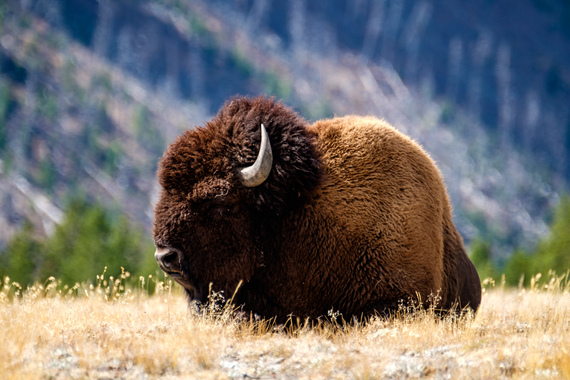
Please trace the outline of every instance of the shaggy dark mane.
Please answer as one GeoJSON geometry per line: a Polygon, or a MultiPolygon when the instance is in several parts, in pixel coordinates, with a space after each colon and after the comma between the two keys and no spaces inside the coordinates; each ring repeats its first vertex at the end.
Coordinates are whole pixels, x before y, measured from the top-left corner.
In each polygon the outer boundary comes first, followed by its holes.
{"type": "Polygon", "coordinates": [[[205,199],[221,194],[238,197],[241,201],[259,211],[281,214],[303,200],[317,185],[321,176],[319,161],[314,146],[314,136],[307,131],[307,122],[295,112],[273,98],[259,97],[236,97],[227,102],[213,119],[207,122],[205,126],[188,131],[181,136],[169,147],[159,165],[158,178],[164,190],[172,194],[178,193],[181,197],[191,200],[205,199]],[[267,129],[272,146],[274,161],[270,176],[262,185],[252,188],[243,187],[235,176],[238,168],[250,165],[256,160],[260,143],[260,126],[262,122],[267,129]],[[225,178],[217,178],[222,172],[225,178]]]}

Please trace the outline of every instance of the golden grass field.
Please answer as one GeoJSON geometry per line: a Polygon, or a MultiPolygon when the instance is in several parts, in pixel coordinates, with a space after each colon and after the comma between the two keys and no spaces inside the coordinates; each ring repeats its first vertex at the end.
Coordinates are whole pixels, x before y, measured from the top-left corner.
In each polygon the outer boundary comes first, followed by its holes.
{"type": "Polygon", "coordinates": [[[116,288],[109,287],[113,280],[99,282],[97,286],[78,285],[72,289],[57,290],[55,279],[23,291],[5,279],[0,295],[0,378],[5,379],[223,379],[319,379],[492,378],[570,378],[570,285],[561,277],[552,276],[549,284],[523,289],[507,289],[486,281],[481,308],[475,317],[456,320],[435,318],[431,312],[402,313],[391,320],[374,319],[365,324],[344,325],[339,319],[310,328],[303,322],[277,327],[265,322],[240,321],[227,311],[207,310],[200,314],[191,310],[176,284],[171,290],[169,281],[159,282],[156,294],[148,297],[142,286],[124,291],[120,280],[114,280],[116,288]]]}

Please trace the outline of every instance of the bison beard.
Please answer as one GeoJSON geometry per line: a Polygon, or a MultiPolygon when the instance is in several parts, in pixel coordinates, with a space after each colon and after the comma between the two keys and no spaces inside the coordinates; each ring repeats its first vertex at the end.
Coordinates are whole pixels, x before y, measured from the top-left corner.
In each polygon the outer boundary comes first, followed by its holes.
{"type": "Polygon", "coordinates": [[[311,125],[290,109],[273,99],[240,97],[227,102],[215,117],[204,126],[185,132],[166,151],[159,164],[158,178],[163,191],[155,208],[154,237],[157,250],[155,256],[161,268],[185,288],[190,298],[205,302],[209,287],[228,296],[235,294],[234,302],[245,310],[265,317],[283,320],[288,316],[319,317],[334,309],[349,317],[393,312],[400,300],[419,299],[425,306],[434,301],[439,310],[477,310],[481,297],[480,280],[452,220],[450,203],[440,174],[434,163],[419,145],[384,122],[375,118],[351,116],[318,121],[311,125]],[[260,147],[262,140],[268,142],[269,153],[260,147]],[[267,169],[245,169],[255,164],[267,169]]]}

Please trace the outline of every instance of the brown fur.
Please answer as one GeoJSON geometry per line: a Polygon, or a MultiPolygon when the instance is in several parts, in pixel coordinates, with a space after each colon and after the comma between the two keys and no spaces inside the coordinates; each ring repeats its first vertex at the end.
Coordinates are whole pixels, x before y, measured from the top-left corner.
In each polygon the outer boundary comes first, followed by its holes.
{"type": "Polygon", "coordinates": [[[203,127],[186,132],[171,145],[160,162],[158,177],[163,191],[155,210],[154,236],[157,247],[173,248],[182,253],[181,265],[186,278],[202,295],[209,284],[231,296],[242,279],[243,285],[236,294],[235,302],[262,316],[283,318],[289,315],[318,317],[333,309],[348,317],[391,312],[401,300],[420,297],[424,303],[436,292],[441,298],[437,306],[448,310],[456,304],[476,310],[480,304],[481,292],[479,278],[463,247],[463,243],[452,222],[450,203],[440,174],[434,163],[419,145],[384,122],[375,118],[352,116],[319,121],[311,125],[282,104],[263,98],[236,98],[225,105],[216,117],[203,127]],[[257,188],[244,188],[235,175],[237,168],[253,163],[259,146],[259,127],[262,122],[266,126],[274,153],[274,164],[269,178],[257,188]]]}

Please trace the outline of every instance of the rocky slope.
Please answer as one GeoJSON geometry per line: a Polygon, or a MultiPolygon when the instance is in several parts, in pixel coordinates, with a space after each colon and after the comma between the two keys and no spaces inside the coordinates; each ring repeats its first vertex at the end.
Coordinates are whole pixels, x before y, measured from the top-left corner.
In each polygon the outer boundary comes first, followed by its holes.
{"type": "MultiPolygon", "coordinates": [[[[542,97],[542,90],[522,96],[529,104],[508,103],[517,92],[514,85],[526,71],[517,71],[516,49],[506,50],[495,43],[479,72],[474,62],[486,45],[484,31],[471,37],[470,43],[452,36],[447,45],[434,37],[433,24],[456,15],[468,18],[454,1],[443,15],[440,3],[401,1],[402,10],[398,11],[398,1],[355,1],[353,19],[340,19],[332,8],[296,0],[277,17],[279,6],[266,1],[66,1],[8,1],[0,5],[0,220],[0,248],[26,220],[32,221],[38,234],[50,233],[60,220],[67,201],[73,197],[85,197],[125,211],[132,220],[150,228],[157,187],[154,176],[157,161],[166,145],[182,130],[203,124],[227,98],[237,94],[270,94],[283,99],[309,119],[353,113],[381,116],[422,143],[442,168],[454,206],[457,223],[468,241],[479,237],[494,240],[498,259],[507,256],[513,246],[530,245],[546,232],[549,209],[557,201],[557,193],[566,187],[566,128],[568,109],[560,106],[566,92],[567,57],[560,52],[556,82],[557,98],[542,97]],[[491,79],[507,101],[495,101],[495,122],[485,120],[484,90],[491,79]],[[425,58],[423,51],[433,46],[449,56],[441,62],[425,58]],[[513,131],[518,124],[529,126],[535,135],[517,136],[513,131]],[[454,68],[458,49],[473,58],[454,68]],[[456,83],[441,86],[441,78],[450,78],[457,74],[456,83]],[[390,19],[400,11],[401,22],[390,24],[390,19]],[[485,67],[498,73],[489,80],[485,67]],[[401,67],[416,68],[414,76],[401,67]],[[546,146],[536,135],[552,141],[546,146]]],[[[561,37],[556,46],[565,47],[569,40],[561,37]]]]}

